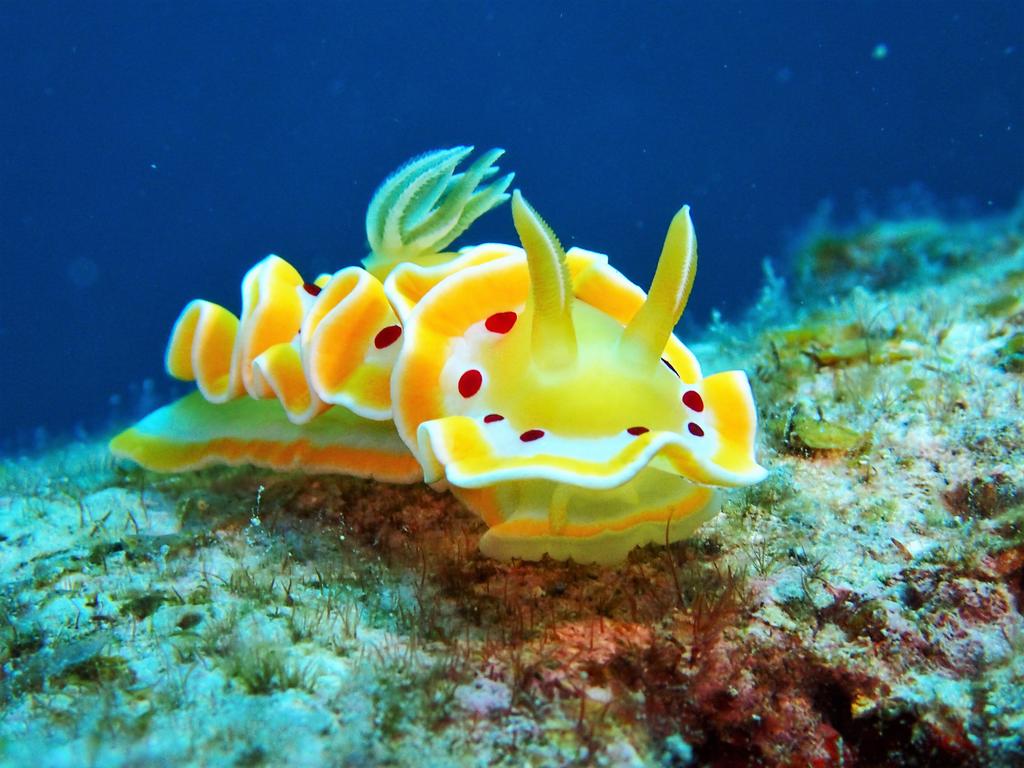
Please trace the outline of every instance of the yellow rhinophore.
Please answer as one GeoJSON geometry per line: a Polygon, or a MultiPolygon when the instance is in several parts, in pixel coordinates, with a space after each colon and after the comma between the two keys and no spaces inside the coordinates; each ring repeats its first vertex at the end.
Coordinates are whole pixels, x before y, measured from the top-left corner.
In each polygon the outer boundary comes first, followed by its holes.
{"type": "Polygon", "coordinates": [[[455,171],[472,149],[459,147],[425,154],[404,165],[378,189],[367,212],[367,236],[373,250],[360,267],[349,267],[307,283],[289,263],[271,255],[252,268],[243,279],[241,316],[201,299],[187,305],[174,327],[166,356],[167,371],[178,379],[195,380],[199,391],[154,413],[113,439],[111,451],[157,471],[182,471],[218,463],[353,474],[395,482],[425,481],[448,487],[489,525],[480,549],[494,557],[553,558],[606,563],[620,561],[635,545],[684,538],[719,509],[718,488],[755,483],[766,474],[753,458],[757,417],[745,375],[737,370],[704,377],[695,358],[672,333],[693,286],[697,246],[686,206],[672,220],[649,296],[609,265],[607,256],[577,248],[564,252],[553,232],[517,191],[512,200],[513,220],[522,245],[485,244],[451,252],[443,250],[479,216],[506,200],[511,173],[491,182],[501,150],[488,151],[462,174],[455,171]]]}

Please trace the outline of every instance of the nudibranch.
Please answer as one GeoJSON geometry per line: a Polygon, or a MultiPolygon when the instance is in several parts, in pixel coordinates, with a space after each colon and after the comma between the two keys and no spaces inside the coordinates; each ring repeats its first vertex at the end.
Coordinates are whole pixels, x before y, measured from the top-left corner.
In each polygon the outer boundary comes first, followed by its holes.
{"type": "Polygon", "coordinates": [[[242,281],[241,317],[212,302],[197,299],[186,306],[175,323],[165,357],[166,371],[175,378],[196,382],[198,391],[149,415],[111,441],[111,451],[157,472],[187,471],[215,464],[247,464],[312,472],[336,472],[394,482],[422,481],[419,464],[399,437],[392,421],[390,378],[403,336],[403,328],[381,281],[397,265],[406,261],[428,264],[450,261],[457,255],[443,250],[476,219],[505,200],[512,173],[485,185],[481,182],[496,175],[501,150],[488,151],[461,174],[454,170],[473,151],[470,146],[425,153],[400,168],[378,188],[366,216],[366,232],[373,251],[363,261],[365,268],[351,266],[307,282],[289,263],[272,254],[251,268],[242,281]]]}
{"type": "Polygon", "coordinates": [[[740,370],[703,376],[697,360],[673,333],[693,286],[697,246],[688,206],[671,221],[649,295],[608,264],[607,256],[579,248],[563,249],[554,233],[517,190],[512,196],[513,221],[522,246],[487,244],[450,252],[443,250],[479,216],[508,199],[511,173],[493,181],[500,149],[485,154],[461,174],[454,171],[472,149],[460,147],[417,157],[389,178],[375,194],[366,218],[371,253],[362,264],[308,282],[276,255],[259,262],[244,278],[241,318],[207,301],[190,302],[175,325],[165,361],[172,376],[197,382],[198,392],[155,412],[113,440],[112,451],[158,471],[179,471],[217,463],[251,463],[273,468],[342,472],[396,482],[424,481],[450,491],[488,524],[479,548],[494,558],[572,558],[580,562],[619,563],[634,546],[683,539],[720,509],[720,489],[756,483],[766,475],[754,456],[757,417],[747,378],[740,370]]]}

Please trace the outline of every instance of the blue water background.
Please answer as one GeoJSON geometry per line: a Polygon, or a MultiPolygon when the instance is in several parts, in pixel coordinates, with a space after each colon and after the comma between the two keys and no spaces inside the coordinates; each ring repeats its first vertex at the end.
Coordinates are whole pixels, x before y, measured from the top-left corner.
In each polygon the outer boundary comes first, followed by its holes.
{"type": "MultiPolygon", "coordinates": [[[[1024,183],[1024,2],[519,2],[27,2],[0,3],[0,229],[3,278],[0,282],[0,448],[25,445],[35,430],[103,429],[118,412],[110,397],[133,398],[142,379],[154,378],[158,396],[171,391],[162,371],[163,348],[173,320],[188,298],[206,297],[238,311],[238,283],[245,270],[269,251],[283,255],[309,276],[353,263],[366,253],[363,217],[368,198],[385,173],[416,152],[462,142],[508,149],[502,163],[564,241],[611,253],[613,263],[641,285],[649,281],[668,219],[683,201],[692,204],[701,246],[701,264],[688,318],[705,323],[713,307],[735,317],[755,296],[766,256],[781,267],[791,238],[824,198],[833,198],[840,216],[855,216],[866,201],[883,206],[896,190],[919,184],[944,205],[981,212],[1012,207],[1024,183]]],[[[472,241],[514,238],[507,209],[487,216],[472,233],[472,241]]]]}

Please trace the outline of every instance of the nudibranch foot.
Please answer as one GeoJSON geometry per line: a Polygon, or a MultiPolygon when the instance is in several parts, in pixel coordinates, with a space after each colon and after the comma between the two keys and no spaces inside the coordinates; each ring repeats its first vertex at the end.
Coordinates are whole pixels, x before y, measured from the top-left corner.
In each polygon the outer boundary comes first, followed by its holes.
{"type": "Polygon", "coordinates": [[[556,483],[505,483],[478,490],[453,489],[456,496],[471,508],[490,511],[491,524],[478,545],[485,555],[503,560],[511,559],[538,560],[546,554],[556,560],[572,559],[579,563],[612,564],[623,561],[632,549],[649,544],[664,544],[687,538],[702,524],[716,515],[721,508],[721,494],[717,491],[653,469],[646,469],[631,482],[612,491],[572,487],[556,483]],[[508,519],[500,519],[503,510],[514,510],[508,519]]]}
{"type": "Polygon", "coordinates": [[[113,454],[159,472],[183,472],[218,464],[236,465],[249,464],[280,470],[341,473],[399,483],[417,482],[423,476],[419,465],[399,438],[391,422],[367,420],[341,408],[333,408],[306,424],[294,424],[287,419],[281,405],[277,401],[242,398],[223,404],[210,403],[197,391],[171,404],[159,409],[113,439],[109,447],[113,454]]]}

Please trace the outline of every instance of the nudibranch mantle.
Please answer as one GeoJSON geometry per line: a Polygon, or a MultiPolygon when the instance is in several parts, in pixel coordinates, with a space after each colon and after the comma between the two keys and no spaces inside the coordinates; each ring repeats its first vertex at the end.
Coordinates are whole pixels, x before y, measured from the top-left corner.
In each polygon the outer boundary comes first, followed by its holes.
{"type": "Polygon", "coordinates": [[[191,469],[213,463],[252,463],[275,468],[338,471],[396,482],[425,481],[450,490],[489,525],[480,547],[489,556],[615,563],[637,545],[682,539],[719,510],[721,488],[757,483],[766,473],[754,460],[756,413],[746,376],[737,370],[704,377],[693,354],[671,333],[687,302],[696,269],[696,243],[687,207],[672,220],[649,296],[613,268],[603,254],[576,248],[564,251],[553,232],[517,191],[512,198],[513,219],[523,247],[489,243],[446,254],[442,249],[484,212],[506,200],[511,173],[481,188],[495,173],[499,149],[485,154],[464,173],[454,173],[469,147],[423,154],[395,173],[376,193],[366,219],[372,253],[363,263],[306,283],[288,263],[271,255],[245,275],[242,318],[206,301],[190,302],[176,324],[166,356],[170,374],[197,381],[199,392],[156,412],[114,439],[111,450],[158,471],[191,469]]]}
{"type": "Polygon", "coordinates": [[[577,248],[565,253],[542,220],[517,193],[512,205],[524,250],[514,249],[485,261],[470,249],[462,257],[473,260],[425,294],[408,316],[406,339],[393,375],[392,390],[397,430],[419,459],[428,482],[443,480],[491,526],[480,545],[484,552],[498,557],[551,555],[598,562],[618,561],[635,545],[686,535],[719,505],[711,486],[738,486],[761,480],[765,471],[752,460],[756,415],[745,375],[736,371],[703,378],[697,360],[671,334],[689,290],[696,250],[687,208],[679,213],[659,266],[662,286],[674,275],[673,291],[661,287],[662,317],[643,311],[648,298],[607,263],[607,257],[577,248]]]}

